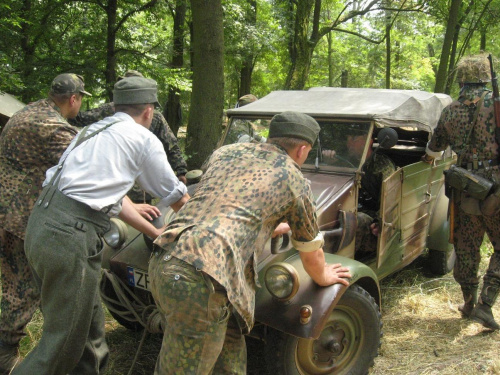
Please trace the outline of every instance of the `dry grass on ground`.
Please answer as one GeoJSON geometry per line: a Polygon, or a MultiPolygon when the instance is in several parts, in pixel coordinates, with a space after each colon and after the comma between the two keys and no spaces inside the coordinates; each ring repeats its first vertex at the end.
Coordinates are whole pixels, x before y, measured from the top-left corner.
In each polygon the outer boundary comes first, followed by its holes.
{"type": "MultiPolygon", "coordinates": [[[[419,258],[413,265],[382,281],[381,285],[383,306],[382,316],[384,327],[384,335],[379,357],[375,361],[375,365],[370,373],[374,375],[398,374],[453,375],[488,374],[500,374],[500,333],[485,330],[481,325],[462,319],[456,309],[462,298],[461,293],[451,274],[437,279],[426,272],[425,259],[419,258]]],[[[129,332],[108,315],[106,326],[108,344],[111,350],[110,363],[106,375],[127,375],[142,337],[142,332],[129,332]]],[[[161,343],[161,335],[148,335],[131,374],[138,375],[152,374],[161,343]]],[[[39,339],[42,320],[38,312],[34,320],[28,325],[29,335],[22,343],[22,354],[26,354],[39,339]]],[[[249,375],[264,375],[262,352],[249,358],[249,375]]],[[[500,303],[496,304],[494,315],[500,320],[500,303]]],[[[483,248],[485,253],[491,252],[491,244],[483,248]]],[[[488,258],[484,258],[481,267],[483,272],[488,258]]],[[[250,349],[259,345],[251,340],[250,349]]]]}
{"type": "MultiPolygon", "coordinates": [[[[384,334],[381,350],[371,374],[438,374],[443,375],[500,374],[500,333],[487,330],[480,325],[461,318],[457,310],[457,305],[463,302],[460,289],[450,274],[438,279],[426,274],[424,261],[419,259],[410,267],[383,281],[381,285],[382,290],[384,334]]],[[[500,320],[500,307],[497,302],[493,314],[500,320]]],[[[483,258],[481,268],[483,273],[486,266],[487,258],[483,258]]],[[[484,252],[493,251],[488,243],[484,252]]]]}

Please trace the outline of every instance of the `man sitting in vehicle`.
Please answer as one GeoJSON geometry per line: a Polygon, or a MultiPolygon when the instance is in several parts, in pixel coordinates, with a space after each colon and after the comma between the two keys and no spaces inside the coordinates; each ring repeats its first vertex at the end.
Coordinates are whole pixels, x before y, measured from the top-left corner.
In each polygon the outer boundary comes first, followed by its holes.
{"type": "MultiPolygon", "coordinates": [[[[372,147],[373,139],[370,139],[365,163],[362,167],[361,188],[359,194],[359,203],[357,217],[358,224],[357,226],[355,244],[356,258],[360,258],[376,250],[379,227],[377,218],[380,206],[381,190],[382,182],[393,173],[396,169],[394,162],[386,155],[374,152],[372,147]]],[[[367,140],[368,133],[353,124],[347,137],[347,145],[349,157],[355,160],[360,160],[362,156],[367,140]]],[[[323,149],[322,156],[335,160],[336,154],[335,150],[323,149]]]]}

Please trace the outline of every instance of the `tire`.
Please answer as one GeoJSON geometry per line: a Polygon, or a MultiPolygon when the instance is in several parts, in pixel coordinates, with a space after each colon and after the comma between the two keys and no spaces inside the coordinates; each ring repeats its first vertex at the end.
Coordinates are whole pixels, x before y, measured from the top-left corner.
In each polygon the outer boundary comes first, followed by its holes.
{"type": "Polygon", "coordinates": [[[349,287],[329,317],[318,340],[299,338],[274,330],[269,330],[266,351],[266,361],[270,374],[290,375],[327,374],[350,374],[355,375],[366,374],[374,363],[374,359],[378,354],[382,332],[381,316],[379,307],[369,293],[357,285],[349,287]]]}
{"type": "Polygon", "coordinates": [[[102,299],[110,314],[119,324],[128,329],[135,332],[141,331],[145,328],[137,321],[131,321],[127,319],[120,314],[122,312],[126,314],[127,310],[122,306],[120,304],[111,302],[112,301],[117,301],[119,300],[111,282],[108,281],[104,275],[101,276],[100,287],[101,299],[102,299]]]}
{"type": "Polygon", "coordinates": [[[456,257],[454,247],[450,245],[447,251],[441,251],[437,250],[429,249],[429,266],[432,273],[436,275],[441,276],[445,275],[452,271],[453,269],[456,257]]]}

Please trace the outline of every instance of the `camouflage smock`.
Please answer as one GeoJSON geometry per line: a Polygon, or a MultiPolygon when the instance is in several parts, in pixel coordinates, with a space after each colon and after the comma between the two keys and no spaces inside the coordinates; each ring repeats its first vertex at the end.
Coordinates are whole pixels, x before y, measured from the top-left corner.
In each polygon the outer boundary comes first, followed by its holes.
{"type": "Polygon", "coordinates": [[[51,99],[43,99],[28,105],[13,115],[6,125],[0,137],[0,227],[24,240],[27,222],[35,201],[41,192],[46,170],[57,164],[62,154],[79,130],[70,125],[60,113],[59,109],[51,99]]]}
{"type": "Polygon", "coordinates": [[[302,174],[299,167],[287,154],[284,149],[272,144],[241,143],[225,146],[215,151],[208,162],[208,168],[192,198],[184,205],[162,235],[154,243],[164,248],[173,249],[167,244],[178,239],[177,245],[170,254],[209,274],[226,289],[229,300],[233,306],[243,331],[247,332],[252,328],[254,320],[255,290],[259,286],[256,272],[257,258],[279,223],[287,221],[291,228],[293,239],[300,241],[312,241],[319,232],[317,222],[314,199],[309,184],[302,174]]]}
{"type": "MultiPolygon", "coordinates": [[[[443,151],[449,146],[462,158],[461,162],[462,166],[473,161],[473,149],[476,148],[477,160],[481,161],[498,160],[498,146],[495,140],[495,125],[492,95],[490,91],[483,87],[469,87],[465,86],[458,99],[443,109],[440,119],[428,147],[432,151],[443,151]],[[467,142],[467,138],[471,129],[476,107],[476,103],[484,92],[487,92],[482,105],[478,114],[477,121],[471,134],[467,142]]],[[[499,181],[498,165],[481,174],[486,177],[499,181]]]]}
{"type": "MultiPolygon", "coordinates": [[[[168,161],[175,173],[179,176],[187,174],[187,165],[179,148],[177,139],[168,125],[167,121],[160,112],[155,111],[153,117],[150,130],[161,142],[167,155],[168,161]]],[[[68,121],[73,125],[80,127],[86,126],[96,122],[114,114],[114,106],[112,102],[110,103],[106,103],[96,108],[86,111],[80,111],[76,118],[68,121]]]]}

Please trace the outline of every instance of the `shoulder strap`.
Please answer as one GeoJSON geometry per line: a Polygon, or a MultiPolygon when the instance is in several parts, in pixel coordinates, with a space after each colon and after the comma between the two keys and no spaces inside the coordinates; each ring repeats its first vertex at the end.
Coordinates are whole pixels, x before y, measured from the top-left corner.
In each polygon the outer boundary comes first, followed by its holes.
{"type": "Polygon", "coordinates": [[[84,142],[89,139],[113,125],[121,121],[118,120],[107,125],[101,128],[86,136],[89,126],[85,126],[80,133],[76,142],[73,148],[67,153],[65,158],[60,162],[57,169],[48,185],[53,185],[58,179],[59,176],[65,161],[71,152],[72,151],[84,142]]]}

